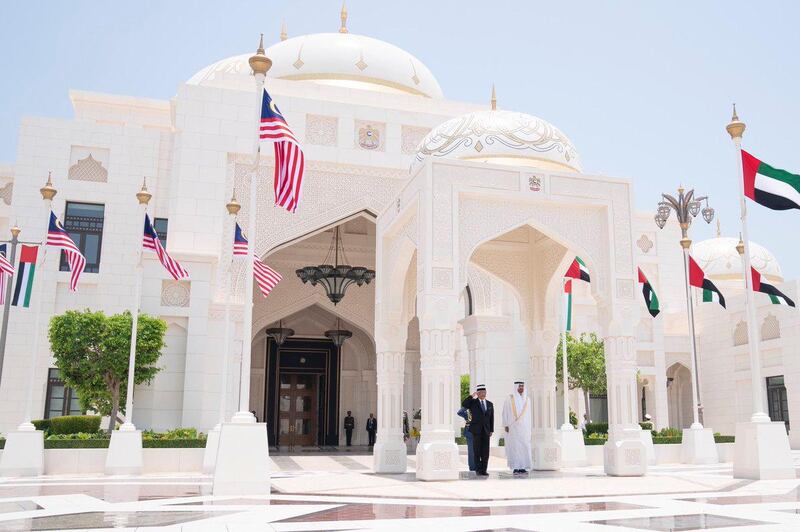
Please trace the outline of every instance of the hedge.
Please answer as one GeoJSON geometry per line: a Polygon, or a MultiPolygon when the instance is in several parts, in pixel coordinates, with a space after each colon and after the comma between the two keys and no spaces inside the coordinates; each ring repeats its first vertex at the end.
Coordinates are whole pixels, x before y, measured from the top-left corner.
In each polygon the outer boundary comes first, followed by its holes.
{"type": "Polygon", "coordinates": [[[660,436],[656,437],[653,437],[653,444],[679,444],[683,441],[681,436],[674,437],[664,436],[660,436]]]}
{"type": "Polygon", "coordinates": [[[101,420],[101,416],[84,415],[80,416],[63,416],[50,418],[49,430],[49,434],[64,434],[87,433],[94,433],[98,431],[100,426],[101,420]]]}
{"type": "MultiPolygon", "coordinates": [[[[90,439],[86,440],[45,440],[44,445],[45,449],[85,449],[108,448],[110,441],[109,439],[90,439]]],[[[143,448],[204,448],[206,443],[206,439],[185,439],[163,440],[153,440],[143,439],[142,444],[143,448]]]]}
{"type": "Polygon", "coordinates": [[[715,443],[735,443],[735,436],[725,435],[714,435],[715,443]]]}
{"type": "Polygon", "coordinates": [[[584,444],[587,446],[601,445],[605,444],[608,440],[603,438],[584,438],[584,444]]]}
{"type": "Polygon", "coordinates": [[[585,432],[587,436],[592,433],[607,434],[608,432],[608,422],[600,423],[587,423],[585,426],[585,432]]]}
{"type": "Polygon", "coordinates": [[[42,419],[38,420],[32,420],[31,422],[35,427],[37,430],[41,430],[45,432],[47,432],[50,428],[50,419],[42,419]]]}

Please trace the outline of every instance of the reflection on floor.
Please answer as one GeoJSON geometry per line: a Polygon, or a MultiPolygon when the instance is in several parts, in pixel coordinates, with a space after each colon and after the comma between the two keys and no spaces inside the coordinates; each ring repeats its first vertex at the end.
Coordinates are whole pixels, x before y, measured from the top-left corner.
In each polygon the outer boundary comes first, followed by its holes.
{"type": "Polygon", "coordinates": [[[800,480],[762,481],[733,480],[729,463],[704,466],[675,465],[652,467],[647,477],[606,477],[598,467],[575,468],[520,477],[500,469],[504,464],[497,460],[488,478],[478,478],[464,470],[459,480],[442,482],[417,482],[413,470],[401,475],[375,475],[367,468],[371,457],[353,456],[275,457],[272,493],[245,497],[212,497],[210,476],[186,474],[129,477],[75,476],[0,479],[0,530],[96,530],[100,529],[214,531],[274,530],[278,531],[395,529],[444,532],[452,530],[581,531],[747,529],[768,530],[800,530],[800,480]]]}

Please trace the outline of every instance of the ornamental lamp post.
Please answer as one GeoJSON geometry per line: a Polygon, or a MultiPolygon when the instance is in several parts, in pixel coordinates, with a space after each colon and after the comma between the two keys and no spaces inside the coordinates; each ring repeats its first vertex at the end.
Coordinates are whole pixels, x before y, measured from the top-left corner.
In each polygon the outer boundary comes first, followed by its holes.
{"type": "Polygon", "coordinates": [[[687,191],[681,186],[678,190],[677,197],[667,194],[662,194],[663,201],[659,202],[656,214],[654,218],[656,224],[660,229],[664,228],[670,216],[671,212],[675,212],[682,236],[680,242],[683,252],[687,310],[690,335],[692,384],[692,392],[694,407],[692,429],[702,429],[702,405],[700,401],[697,355],[693,309],[691,297],[691,287],[689,283],[689,249],[692,242],[687,234],[694,218],[701,214],[706,223],[710,223],[714,218],[714,209],[708,206],[708,196],[695,196],[694,190],[687,191]],[[705,208],[701,205],[705,200],[705,208]]]}

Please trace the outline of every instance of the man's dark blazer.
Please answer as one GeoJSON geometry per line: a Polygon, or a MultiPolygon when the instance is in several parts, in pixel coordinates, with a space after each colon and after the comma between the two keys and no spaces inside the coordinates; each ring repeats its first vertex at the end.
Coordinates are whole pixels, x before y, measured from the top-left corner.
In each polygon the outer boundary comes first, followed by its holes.
{"type": "Polygon", "coordinates": [[[469,396],[462,401],[462,406],[470,411],[471,415],[471,421],[469,427],[470,432],[474,434],[479,434],[483,431],[487,433],[494,433],[494,411],[493,404],[490,400],[485,400],[486,406],[486,413],[484,413],[479,399],[469,396]]]}

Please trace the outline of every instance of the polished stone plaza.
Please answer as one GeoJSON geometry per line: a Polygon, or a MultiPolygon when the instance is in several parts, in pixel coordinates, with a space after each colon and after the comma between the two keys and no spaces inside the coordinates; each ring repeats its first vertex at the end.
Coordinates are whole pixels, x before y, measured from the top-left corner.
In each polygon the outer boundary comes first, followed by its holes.
{"type": "MultiPolygon", "coordinates": [[[[697,466],[673,464],[653,466],[646,477],[607,477],[601,467],[570,468],[558,472],[536,473],[527,478],[515,477],[505,470],[505,459],[491,458],[489,479],[478,479],[467,472],[464,455],[459,480],[426,483],[414,482],[415,459],[410,456],[407,474],[379,475],[371,473],[372,457],[366,453],[338,453],[332,454],[304,453],[273,457],[273,487],[270,496],[212,497],[210,477],[201,475],[87,476],[52,476],[22,479],[6,478],[0,485],[0,530],[150,530],[154,529],[220,531],[266,530],[287,531],[312,530],[536,530],[543,531],[666,530],[800,530],[800,480],[754,481],[732,479],[731,463],[697,466]]],[[[800,453],[794,452],[795,465],[800,467],[800,453]]]]}

